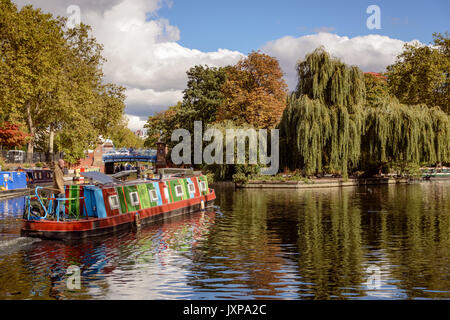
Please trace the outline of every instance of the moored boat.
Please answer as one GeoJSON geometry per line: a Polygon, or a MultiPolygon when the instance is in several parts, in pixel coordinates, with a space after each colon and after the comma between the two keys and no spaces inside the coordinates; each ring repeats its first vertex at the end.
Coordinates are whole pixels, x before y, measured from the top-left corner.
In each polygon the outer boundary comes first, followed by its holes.
{"type": "Polygon", "coordinates": [[[53,194],[46,197],[41,193],[45,188],[37,187],[34,195],[27,198],[21,233],[25,236],[53,239],[77,239],[110,234],[120,230],[136,228],[154,221],[168,218],[178,215],[198,211],[212,206],[215,199],[214,190],[209,189],[207,178],[201,175],[170,177],[166,179],[150,180],[138,180],[124,183],[115,181],[104,175],[106,181],[92,185],[77,185],[65,186],[65,198],[55,198],[53,194]]]}
{"type": "Polygon", "coordinates": [[[445,180],[450,179],[450,168],[442,167],[444,168],[429,168],[421,169],[422,173],[422,178],[426,180],[445,180]]]}
{"type": "Polygon", "coordinates": [[[26,174],[22,172],[16,171],[0,171],[0,192],[10,191],[15,190],[24,190],[28,187],[27,186],[26,174]]]}
{"type": "Polygon", "coordinates": [[[25,169],[24,171],[26,172],[27,178],[26,177],[27,182],[27,186],[30,187],[36,186],[38,185],[49,184],[53,182],[53,172],[49,169],[25,169]]]}

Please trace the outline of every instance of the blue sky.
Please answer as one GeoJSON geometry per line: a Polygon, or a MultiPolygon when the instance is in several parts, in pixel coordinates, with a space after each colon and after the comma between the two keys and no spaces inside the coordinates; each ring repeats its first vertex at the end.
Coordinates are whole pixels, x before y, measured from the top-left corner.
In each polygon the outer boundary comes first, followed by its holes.
{"type": "Polygon", "coordinates": [[[169,19],[170,24],[180,29],[180,38],[179,43],[185,47],[194,48],[204,51],[214,51],[220,48],[225,48],[246,53],[259,48],[269,41],[288,35],[297,37],[313,33],[320,29],[350,37],[372,34],[379,34],[406,41],[410,41],[416,39],[424,43],[432,42],[432,33],[449,31],[450,11],[450,1],[446,0],[414,1],[365,1],[357,0],[335,1],[323,1],[281,0],[277,1],[235,0],[220,1],[214,0],[173,0],[171,6],[165,6],[156,13],[159,17],[169,19]],[[366,26],[366,21],[369,16],[366,12],[367,7],[374,4],[379,6],[381,10],[382,30],[369,30],[366,26]]]}

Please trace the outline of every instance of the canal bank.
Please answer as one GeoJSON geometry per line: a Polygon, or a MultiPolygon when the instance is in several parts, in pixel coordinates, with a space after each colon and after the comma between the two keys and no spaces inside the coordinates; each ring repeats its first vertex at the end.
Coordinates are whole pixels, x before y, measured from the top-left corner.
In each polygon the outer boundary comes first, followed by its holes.
{"type": "Polygon", "coordinates": [[[421,182],[422,180],[407,178],[379,178],[357,179],[349,179],[345,180],[341,178],[333,178],[325,179],[322,178],[318,179],[313,179],[306,181],[284,181],[262,180],[250,180],[245,183],[236,183],[236,188],[258,189],[265,188],[292,189],[300,189],[323,188],[343,187],[356,186],[375,185],[398,184],[407,184],[413,182],[421,182]]]}

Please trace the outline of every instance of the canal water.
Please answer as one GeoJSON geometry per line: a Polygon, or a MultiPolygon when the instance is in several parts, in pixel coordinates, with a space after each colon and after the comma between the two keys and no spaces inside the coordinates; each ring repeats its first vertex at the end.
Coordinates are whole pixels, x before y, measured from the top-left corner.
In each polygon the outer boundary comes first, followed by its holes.
{"type": "Polygon", "coordinates": [[[210,212],[198,213],[181,217],[145,228],[137,233],[127,232],[106,238],[70,243],[59,241],[41,241],[19,237],[23,198],[0,203],[0,299],[437,299],[450,299],[450,182],[430,182],[418,184],[302,190],[235,190],[231,188],[216,188],[218,209],[210,212]],[[71,265],[80,270],[80,289],[74,288],[70,273],[71,265]]]}

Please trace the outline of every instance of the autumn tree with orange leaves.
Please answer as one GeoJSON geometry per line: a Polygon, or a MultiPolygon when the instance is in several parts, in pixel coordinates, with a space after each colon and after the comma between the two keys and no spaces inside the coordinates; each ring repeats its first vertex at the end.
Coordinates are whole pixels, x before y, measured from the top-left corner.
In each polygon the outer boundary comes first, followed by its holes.
{"type": "Polygon", "coordinates": [[[3,122],[0,126],[0,147],[4,147],[13,148],[17,147],[20,148],[27,143],[28,138],[29,139],[30,135],[23,131],[21,127],[17,124],[7,122],[3,122]]]}
{"type": "Polygon", "coordinates": [[[216,121],[219,122],[227,120],[231,120],[238,125],[246,123],[258,128],[274,128],[280,120],[286,105],[287,86],[283,78],[283,73],[280,68],[278,60],[268,55],[258,52],[253,51],[248,57],[240,61],[234,66],[226,68],[227,78],[222,90],[225,96],[225,101],[218,109],[216,121]]]}

